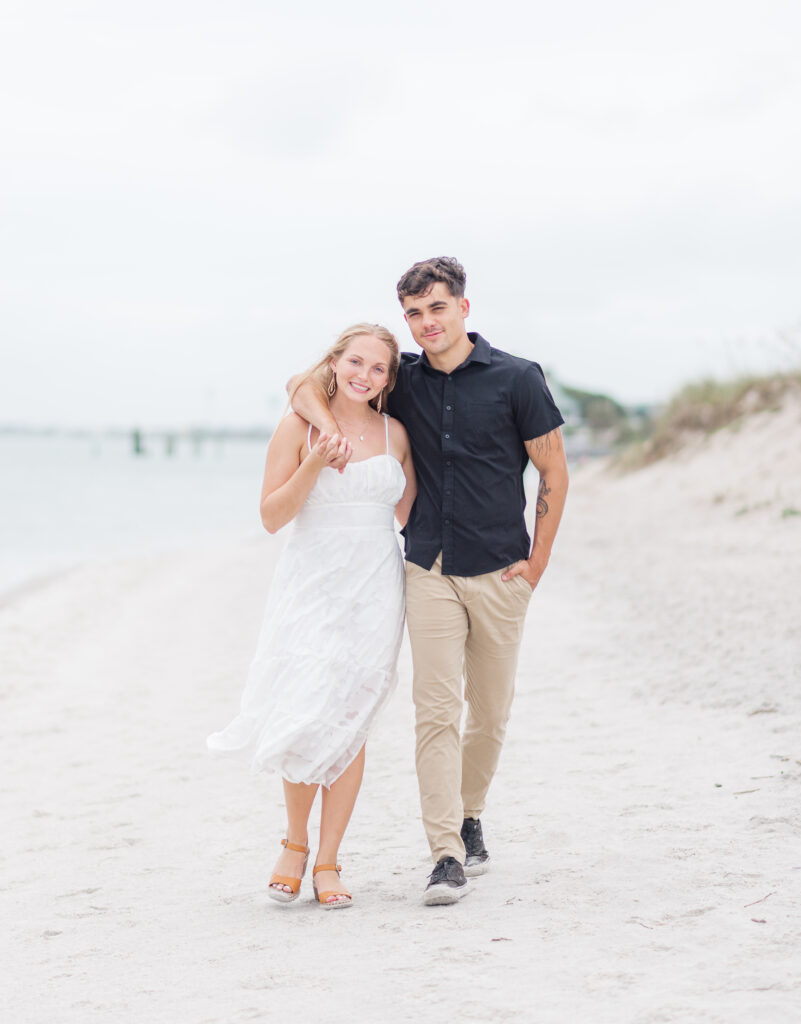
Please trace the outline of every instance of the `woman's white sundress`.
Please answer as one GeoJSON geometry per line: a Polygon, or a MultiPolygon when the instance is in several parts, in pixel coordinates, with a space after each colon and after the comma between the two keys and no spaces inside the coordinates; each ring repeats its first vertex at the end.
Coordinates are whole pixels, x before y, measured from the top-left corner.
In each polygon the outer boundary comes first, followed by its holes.
{"type": "Polygon", "coordinates": [[[389,452],[388,420],[385,416],[387,453],[347,464],[344,473],[324,467],[295,520],[289,538],[276,566],[258,644],[247,678],[239,715],[222,731],[208,736],[207,745],[214,754],[246,754],[255,770],[278,770],[289,782],[331,785],[355,758],[364,743],[375,716],[393,690],[404,619],[404,565],[394,526],[394,507],[405,489],[405,475],[399,462],[389,452]]]}

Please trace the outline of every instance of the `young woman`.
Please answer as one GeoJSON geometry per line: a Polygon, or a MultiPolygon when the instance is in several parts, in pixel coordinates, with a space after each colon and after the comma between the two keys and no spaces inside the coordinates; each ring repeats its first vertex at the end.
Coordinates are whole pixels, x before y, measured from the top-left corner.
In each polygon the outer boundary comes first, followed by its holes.
{"type": "Polygon", "coordinates": [[[320,844],[313,872],[314,893],[325,909],[349,907],[353,899],[340,882],[337,852],[355,804],[363,775],[366,737],[372,721],[394,687],[404,616],[404,570],[392,518],[405,525],[417,491],[407,435],[402,425],[381,412],[397,375],[399,353],[393,334],[378,325],[359,324],[347,329],[312,371],[328,390],[331,410],[342,430],[342,435],[320,434],[293,412],[282,420],[268,448],[261,502],[261,520],[271,534],[293,520],[294,529],[276,567],[263,626],[238,715],[226,729],[209,737],[208,746],[215,753],[249,752],[255,769],[282,771],[287,811],[287,833],[268,892],[273,899],[287,903],[297,899],[309,854],[307,823],[317,790],[322,787],[320,844]],[[350,453],[350,459],[341,472],[331,464],[350,453]]]}

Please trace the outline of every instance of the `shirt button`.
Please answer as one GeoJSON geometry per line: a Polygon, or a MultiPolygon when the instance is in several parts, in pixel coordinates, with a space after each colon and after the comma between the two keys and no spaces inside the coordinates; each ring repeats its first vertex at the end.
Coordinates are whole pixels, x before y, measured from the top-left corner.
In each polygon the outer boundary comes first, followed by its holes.
{"type": "Polygon", "coordinates": [[[450,525],[450,521],[449,519],[445,519],[444,522],[445,525],[450,525]]]}
{"type": "Polygon", "coordinates": [[[449,460],[447,461],[446,462],[446,466],[450,467],[452,464],[453,463],[449,460]]]}
{"type": "Polygon", "coordinates": [[[451,438],[450,437],[450,434],[447,433],[443,436],[447,439],[451,438]]]}
{"type": "Polygon", "coordinates": [[[446,407],[446,411],[450,411],[452,410],[452,406],[451,405],[447,405],[446,407]]]}

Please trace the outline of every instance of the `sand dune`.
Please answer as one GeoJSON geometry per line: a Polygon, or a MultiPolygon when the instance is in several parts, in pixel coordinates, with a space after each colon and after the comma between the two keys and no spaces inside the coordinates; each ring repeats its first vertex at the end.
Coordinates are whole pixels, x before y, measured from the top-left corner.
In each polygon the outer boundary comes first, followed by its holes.
{"type": "Polygon", "coordinates": [[[88,565],[16,597],[0,609],[4,835],[2,857],[4,1020],[24,1022],[136,1021],[205,1024],[247,1021],[508,1021],[658,1024],[798,1021],[801,984],[801,404],[792,404],[695,443],[671,459],[621,478],[594,464],[574,471],[568,510],[550,568],[531,605],[512,726],[484,827],[494,867],[455,908],[423,908],[419,897],[430,868],[416,802],[408,651],[404,651],[399,691],[370,740],[365,788],[340,856],[357,905],[344,913],[324,914],[306,897],[286,908],[265,900],[266,880],[282,834],[280,780],[249,776],[240,766],[206,757],[204,736],[229,718],[238,698],[281,538],[247,537],[222,546],[137,561],[88,565]]]}

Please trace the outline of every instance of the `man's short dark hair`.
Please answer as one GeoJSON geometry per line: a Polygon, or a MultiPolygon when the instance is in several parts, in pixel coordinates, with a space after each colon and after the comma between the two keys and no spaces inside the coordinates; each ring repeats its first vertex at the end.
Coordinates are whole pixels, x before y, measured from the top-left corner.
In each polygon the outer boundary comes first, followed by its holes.
{"type": "Polygon", "coordinates": [[[427,294],[438,281],[444,283],[452,296],[459,298],[464,296],[466,276],[463,266],[454,257],[435,257],[415,263],[401,278],[397,286],[398,299],[402,302],[405,297],[427,294]]]}

